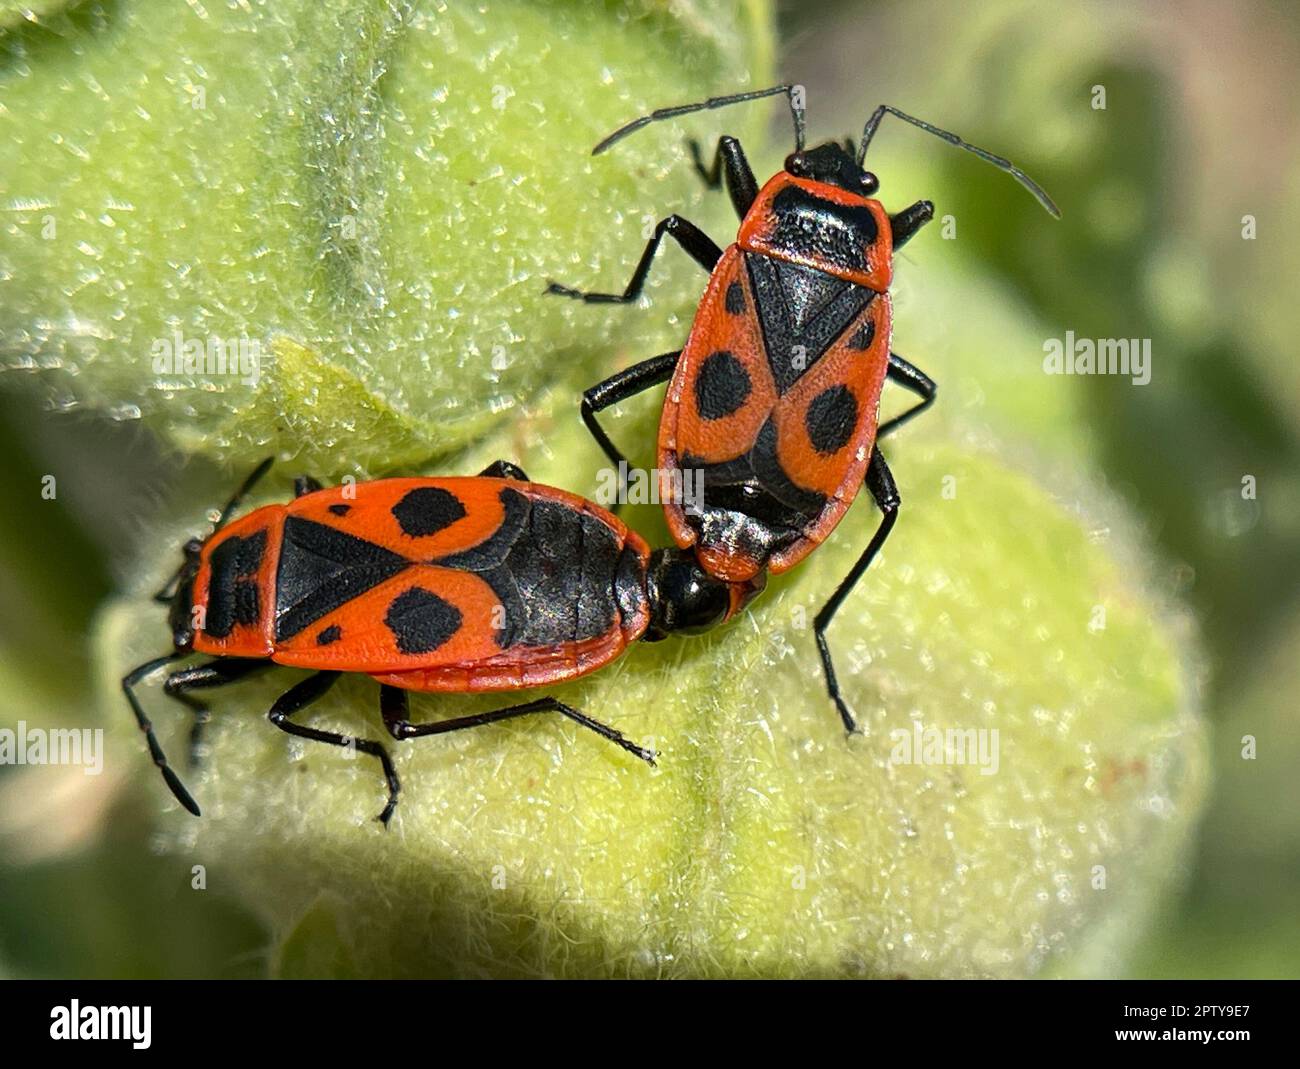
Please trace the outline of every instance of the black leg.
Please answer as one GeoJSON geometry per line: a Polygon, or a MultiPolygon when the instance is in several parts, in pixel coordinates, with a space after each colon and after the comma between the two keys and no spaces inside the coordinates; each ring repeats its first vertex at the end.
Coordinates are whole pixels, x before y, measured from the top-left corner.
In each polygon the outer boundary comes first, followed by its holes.
{"type": "Polygon", "coordinates": [[[182,669],[170,674],[164,684],[164,693],[193,710],[194,718],[190,739],[189,763],[192,768],[195,764],[204,726],[210,717],[207,704],[189,693],[191,690],[217,687],[238,681],[255,672],[274,667],[273,661],[238,658],[217,658],[205,664],[182,669]]]}
{"type": "Polygon", "coordinates": [[[890,217],[893,249],[897,250],[909,241],[921,227],[933,219],[934,211],[933,203],[927,200],[920,200],[898,213],[890,217]]]}
{"type": "Polygon", "coordinates": [[[526,482],[531,481],[525,472],[518,466],[508,461],[498,460],[491,463],[480,472],[480,476],[512,479],[517,481],[526,482]]]}
{"type": "Polygon", "coordinates": [[[596,417],[597,413],[634,395],[668,380],[672,375],[682,351],[678,350],[648,359],[618,373],[585,391],[581,404],[581,413],[583,421],[619,474],[619,494],[611,510],[616,512],[626,498],[626,476],[629,465],[627,459],[604,431],[596,417]]]}
{"type": "Polygon", "coordinates": [[[834,615],[845,598],[869,566],[888,536],[896,520],[900,502],[898,491],[891,474],[878,448],[873,451],[866,475],[866,484],[882,513],[882,521],[864,552],[815,618],[814,631],[825,675],[829,695],[835,704],[847,731],[856,731],[856,721],[841,695],[825,633],[834,615]]]}
{"type": "Polygon", "coordinates": [[[801,151],[805,144],[805,123],[802,92],[795,92],[803,88],[790,84],[783,84],[764,89],[708,99],[701,102],[662,108],[631,121],[601,141],[592,151],[592,155],[599,154],[624,137],[649,124],[705,110],[710,110],[780,94],[786,94],[789,102],[796,140],[796,151],[801,151]]]}
{"type": "Polygon", "coordinates": [[[152,723],[144,712],[134,691],[134,687],[147,677],[165,665],[185,655],[183,652],[174,652],[139,665],[124,676],[121,682],[122,688],[139,726],[145,736],[153,762],[159,769],[170,790],[180,803],[195,816],[201,815],[199,807],[169,765],[155,734],[152,723]]]}
{"type": "Polygon", "coordinates": [[[300,682],[276,700],[268,714],[269,720],[280,729],[294,736],[355,750],[375,757],[379,760],[386,779],[389,794],[387,804],[377,819],[387,825],[397,804],[400,783],[386,749],[379,743],[296,724],[289,718],[323,696],[336,681],[340,673],[335,671],[321,671],[300,682]]]}
{"type": "Polygon", "coordinates": [[[890,114],[945,141],[951,145],[966,150],[1012,176],[1033,195],[1046,210],[1055,217],[1060,218],[1060,211],[1045,191],[1032,179],[1008,160],[969,143],[952,133],[909,115],[889,105],[880,105],[865,124],[862,140],[856,160],[861,167],[878,126],[885,115],[890,114]]]}
{"type": "Polygon", "coordinates": [[[890,380],[918,395],[923,399],[911,408],[879,426],[876,433],[877,440],[891,433],[933,404],[937,393],[937,384],[924,373],[903,358],[891,352],[887,374],[890,380]]]}
{"type": "Polygon", "coordinates": [[[381,709],[386,728],[394,738],[402,741],[415,738],[441,734],[478,727],[530,714],[544,712],[558,712],[650,764],[655,765],[655,753],[639,746],[614,729],[551,697],[487,712],[438,722],[417,725],[409,721],[408,692],[385,684],[381,691],[381,709]]]}
{"type": "Polygon", "coordinates": [[[758,195],[758,185],[739,140],[729,136],[724,136],[719,139],[711,167],[705,167],[699,142],[693,139],[688,142],[695,169],[710,190],[719,188],[725,171],[727,191],[738,216],[743,220],[758,195]]]}
{"type": "Polygon", "coordinates": [[[322,484],[316,479],[309,475],[301,475],[295,478],[294,485],[294,494],[295,498],[323,489],[322,484]]]}
{"type": "Polygon", "coordinates": [[[588,303],[631,303],[638,299],[662,238],[667,233],[707,271],[711,272],[722,254],[717,245],[692,223],[674,214],[658,223],[623,294],[613,294],[581,291],[553,282],[548,283],[547,293],[580,299],[588,303]]]}

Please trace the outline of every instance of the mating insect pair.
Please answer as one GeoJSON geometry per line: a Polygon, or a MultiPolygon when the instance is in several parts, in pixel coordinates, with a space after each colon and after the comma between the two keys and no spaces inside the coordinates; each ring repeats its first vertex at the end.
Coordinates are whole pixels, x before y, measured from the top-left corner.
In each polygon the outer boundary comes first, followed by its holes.
{"type": "Polygon", "coordinates": [[[206,708],[191,692],[227,684],[274,663],[316,670],[272,705],[270,721],[292,735],[362,751],[380,760],[390,795],[379,820],[390,819],[400,787],[388,753],[380,743],[304,726],[291,718],[326,692],[342,672],[364,673],[378,680],[384,727],[398,740],[451,732],[537,712],[556,711],[652,764],[654,756],[610,727],[551,697],[446,721],[417,725],[408,719],[407,691],[513,691],[570,680],[611,662],[634,641],[706,629],[734,617],[773,574],[794,566],[831,534],[864,481],[884,516],[867,547],[815,619],[815,635],[830,695],[849,731],[856,726],[836,680],[825,629],[894,526],[900,497],[876,441],[932,403],[936,384],[890,349],[892,254],[934,215],[928,200],[890,216],[874,198],[879,181],[862,164],[882,116],[891,113],[1010,172],[1056,215],[1047,194],[1009,162],[885,105],[868,120],[859,148],[833,142],[808,151],[796,88],[784,85],[652,113],[623,127],[596,147],[597,152],[652,121],[783,93],[789,99],[797,144],[782,170],[759,190],[739,142],[723,136],[710,168],[692,143],[696,168],[711,187],[725,184],[742,222],[736,241],[725,251],[676,214],[660,222],[623,294],[584,293],[552,283],[550,291],[595,303],[636,301],[663,235],[670,235],[711,275],[685,348],[636,365],[585,392],[581,415],[611,461],[626,471],[625,459],[596,419],[598,411],[671,378],[657,440],[660,470],[703,469],[703,497],[689,513],[676,501],[664,505],[675,547],[653,551],[612,513],[564,491],[528,482],[520,469],[500,461],[476,477],[385,480],[332,491],[301,478],[294,503],[264,507],[227,523],[242,497],[270,464],[259,467],[223,511],[211,536],[186,544],[184,564],[159,598],[170,603],[174,652],[134,668],[122,683],[155,761],[176,797],[195,815],[199,808],[170,768],[134,689],[147,675],[194,651],[215,659],[168,675],[164,690],[203,717],[206,708]],[[877,410],[886,377],[921,397],[911,409],[878,427],[877,410]]]}

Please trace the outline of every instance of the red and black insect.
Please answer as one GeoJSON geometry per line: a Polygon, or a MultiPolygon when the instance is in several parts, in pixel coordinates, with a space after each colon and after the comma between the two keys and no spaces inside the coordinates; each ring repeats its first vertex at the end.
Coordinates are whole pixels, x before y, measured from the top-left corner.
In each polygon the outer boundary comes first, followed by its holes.
{"type": "Polygon", "coordinates": [[[556,711],[653,765],[653,755],[616,730],[551,697],[436,723],[414,724],[408,718],[408,691],[468,692],[515,691],[570,680],[602,667],[637,640],[705,630],[734,616],[763,585],[762,578],[730,583],[706,574],[691,555],[674,547],[655,551],[607,510],[572,494],[528,481],[521,469],[501,460],[474,477],[390,479],[326,489],[308,477],[299,478],[291,504],[262,506],[233,521],[230,516],[271,462],[258,467],[224,508],[209,538],[185,543],[183,564],[156,599],[169,605],[174,652],[137,666],[121,682],[155,762],[176,798],[196,816],[200,810],[169,764],[133,689],[153,671],[192,652],[214,655],[211,661],[169,673],[163,690],[196,712],[194,744],[207,709],[191,692],[224,685],[275,664],[315,670],[271,705],[270,722],[291,735],[354,749],[379,759],[388,785],[389,799],[379,819],[387,824],[401,788],[388,753],[380,743],[301,725],[292,717],[327,692],[342,672],[365,673],[379,681],[383,725],[394,739],[403,740],[476,727],[532,713],[556,711]]]}
{"type": "Polygon", "coordinates": [[[1054,216],[1060,214],[1043,189],[1010,162],[884,104],[872,114],[856,150],[851,139],[806,150],[804,116],[795,85],[780,86],[656,111],[624,126],[597,145],[593,155],[651,122],[779,94],[789,97],[796,149],[760,191],[739,141],[721,136],[711,167],[705,166],[698,143],[690,142],[695,168],[711,189],[724,182],[741,223],[735,242],[724,251],[690,222],[674,214],[659,222],[622,294],[583,292],[551,282],[549,292],[599,304],[637,301],[663,236],[670,236],[711,275],[685,348],[645,360],[587,390],[582,401],[582,418],[611,461],[624,473],[627,460],[602,428],[595,414],[650,387],[670,380],[658,434],[658,466],[664,479],[680,468],[700,471],[703,495],[688,512],[681,501],[666,501],[666,519],[678,547],[694,548],[703,570],[724,581],[741,581],[794,566],[829,536],[865,482],[884,517],[868,546],[815,618],[814,631],[831,697],[850,732],[855,721],[840,692],[825,633],[838,607],[870,564],[893,527],[900,504],[899,491],[876,443],[934,402],[935,381],[890,349],[892,256],[933,216],[933,204],[923,199],[891,216],[874,196],[880,184],[863,162],[881,119],[890,113],[1013,174],[1054,216]],[[910,409],[878,426],[879,400],[886,377],[920,397],[910,409]]]}

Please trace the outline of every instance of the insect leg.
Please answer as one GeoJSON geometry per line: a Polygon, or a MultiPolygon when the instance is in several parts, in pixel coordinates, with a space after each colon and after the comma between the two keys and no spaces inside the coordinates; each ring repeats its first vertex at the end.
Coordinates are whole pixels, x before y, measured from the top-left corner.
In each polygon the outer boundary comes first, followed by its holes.
{"type": "Polygon", "coordinates": [[[709,189],[717,189],[721,184],[725,169],[727,191],[739,218],[744,219],[758,194],[757,183],[740,142],[735,137],[723,136],[718,141],[712,165],[706,168],[699,142],[692,138],[688,143],[695,169],[709,189]]]}
{"type": "Polygon", "coordinates": [[[303,496],[307,494],[321,490],[323,487],[319,481],[310,475],[300,475],[294,479],[294,494],[295,498],[303,496]]]}
{"type": "Polygon", "coordinates": [[[134,687],[147,677],[165,665],[183,656],[183,652],[174,652],[139,665],[124,676],[121,682],[122,689],[145,737],[153,762],[159,769],[169,788],[180,803],[195,816],[201,815],[199,807],[169,765],[155,734],[152,723],[144,712],[134,691],[134,687]]]}
{"type": "Polygon", "coordinates": [[[674,214],[660,221],[648,242],[630,281],[621,295],[577,290],[554,282],[549,283],[546,292],[581,300],[588,303],[632,303],[639,298],[651,265],[664,235],[668,234],[705,270],[711,272],[722,254],[721,250],[704,232],[688,221],[674,214]]]}
{"type": "Polygon", "coordinates": [[[814,631],[825,675],[829,695],[835,704],[847,731],[856,731],[856,721],[841,695],[825,633],[834,615],[845,598],[869,566],[890,533],[897,517],[900,499],[894,480],[878,448],[872,453],[866,476],[866,484],[882,513],[882,521],[866,549],[815,618],[814,631]]]}
{"type": "Polygon", "coordinates": [[[268,713],[269,720],[276,726],[291,735],[358,751],[376,757],[380,762],[387,784],[389,794],[387,804],[377,819],[387,825],[397,804],[400,783],[387,751],[380,743],[297,724],[289,718],[323,696],[336,681],[340,673],[336,671],[321,671],[298,683],[274,702],[268,713]]]}
{"type": "Polygon", "coordinates": [[[889,434],[930,406],[935,400],[937,392],[937,384],[924,373],[903,358],[891,352],[889,357],[888,378],[921,397],[921,401],[909,409],[879,426],[876,433],[877,440],[889,434]]]}
{"type": "Polygon", "coordinates": [[[381,690],[381,707],[386,728],[395,739],[402,740],[441,734],[478,727],[530,714],[544,712],[558,712],[654,766],[655,753],[639,746],[614,729],[549,696],[525,703],[483,713],[426,724],[415,724],[409,721],[409,700],[406,690],[384,684],[381,690]]]}
{"type": "Polygon", "coordinates": [[[896,214],[890,217],[893,249],[897,250],[909,241],[921,227],[933,219],[934,211],[933,203],[927,200],[920,200],[896,214]]]}
{"type": "Polygon", "coordinates": [[[197,751],[201,742],[203,729],[209,719],[209,705],[187,692],[195,689],[219,687],[239,680],[257,671],[273,667],[273,662],[250,658],[217,658],[205,664],[188,667],[169,674],[164,684],[164,693],[193,710],[194,720],[190,737],[189,763],[192,768],[197,762],[197,751]]]}
{"type": "Polygon", "coordinates": [[[626,497],[628,460],[614,444],[596,418],[597,413],[634,395],[668,380],[675,368],[682,350],[678,350],[650,358],[622,371],[599,383],[584,392],[581,404],[582,419],[590,432],[619,473],[619,494],[611,508],[616,514],[626,497]]]}

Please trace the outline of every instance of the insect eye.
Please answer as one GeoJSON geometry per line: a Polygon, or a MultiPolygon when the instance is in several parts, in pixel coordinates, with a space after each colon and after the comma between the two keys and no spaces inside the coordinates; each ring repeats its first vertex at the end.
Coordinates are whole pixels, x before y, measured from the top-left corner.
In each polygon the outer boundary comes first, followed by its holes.
{"type": "Polygon", "coordinates": [[[878,191],[879,187],[879,182],[877,177],[874,173],[863,171],[858,182],[863,192],[869,195],[878,191]]]}
{"type": "Polygon", "coordinates": [[[803,177],[808,177],[810,174],[807,158],[802,152],[797,152],[787,157],[784,166],[786,172],[792,175],[803,177]]]}

